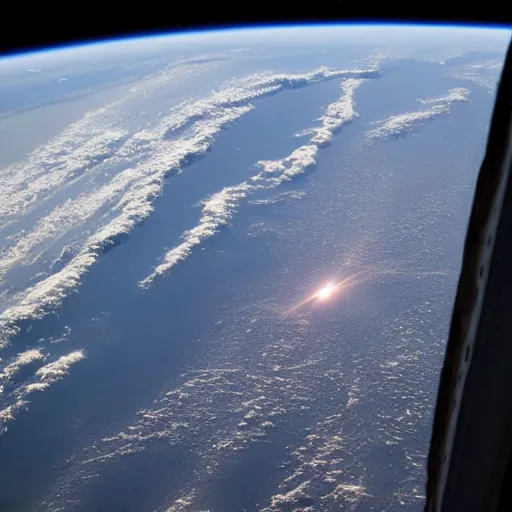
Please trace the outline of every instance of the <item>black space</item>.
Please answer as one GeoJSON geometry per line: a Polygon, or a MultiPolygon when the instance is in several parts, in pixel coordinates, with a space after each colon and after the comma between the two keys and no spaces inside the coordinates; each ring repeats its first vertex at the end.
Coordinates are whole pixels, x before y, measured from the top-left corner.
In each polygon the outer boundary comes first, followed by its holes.
{"type": "Polygon", "coordinates": [[[401,3],[384,3],[379,10],[371,9],[367,2],[359,7],[346,1],[336,0],[330,1],[282,2],[263,0],[256,2],[148,2],[134,3],[91,0],[87,2],[74,2],[66,4],[42,2],[35,3],[9,2],[9,8],[2,13],[2,23],[0,27],[0,54],[12,54],[52,46],[59,46],[80,42],[123,37],[144,33],[156,33],[224,27],[236,25],[272,25],[286,23],[396,21],[404,22],[477,24],[511,26],[512,16],[503,12],[488,13],[486,5],[474,4],[474,13],[457,8],[457,15],[440,12],[424,3],[411,3],[408,7],[401,3]]]}

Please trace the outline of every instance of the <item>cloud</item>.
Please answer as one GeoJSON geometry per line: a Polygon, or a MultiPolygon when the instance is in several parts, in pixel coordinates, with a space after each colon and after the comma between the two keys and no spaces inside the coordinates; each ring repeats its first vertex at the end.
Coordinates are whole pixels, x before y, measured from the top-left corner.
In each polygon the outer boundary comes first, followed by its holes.
{"type": "MultiPolygon", "coordinates": [[[[75,350],[37,369],[30,379],[18,385],[5,394],[0,392],[0,429],[0,433],[5,432],[7,423],[14,420],[18,411],[26,407],[28,403],[27,398],[31,393],[47,390],[54,383],[60,380],[68,374],[71,367],[86,357],[83,350],[75,350]]],[[[5,367],[3,371],[0,375],[0,380],[7,382],[20,371],[22,367],[41,361],[46,358],[40,349],[31,349],[17,355],[15,359],[5,367]]]]}
{"type": "Polygon", "coordinates": [[[221,91],[215,92],[209,97],[203,100],[192,102],[185,102],[177,106],[175,110],[176,114],[170,117],[166,125],[164,136],[170,136],[182,130],[195,121],[203,119],[213,119],[219,115],[223,115],[226,109],[234,108],[245,105],[257,99],[278,93],[283,90],[303,87],[326,80],[349,78],[354,80],[347,80],[347,87],[357,87],[357,78],[373,78],[379,76],[379,70],[348,70],[332,71],[325,67],[323,67],[311,73],[294,75],[290,74],[282,74],[264,73],[252,75],[237,81],[232,85],[228,82],[227,87],[221,91]]]}
{"type": "Polygon", "coordinates": [[[25,405],[25,403],[23,400],[19,400],[15,403],[10,405],[1,410],[0,411],[0,433],[5,431],[5,424],[14,419],[15,413],[25,405]]]}
{"type": "Polygon", "coordinates": [[[428,109],[392,116],[380,121],[374,123],[377,127],[367,132],[366,135],[369,139],[380,139],[397,138],[438,117],[446,115],[450,113],[452,104],[462,102],[468,101],[470,90],[463,88],[457,88],[449,90],[446,96],[423,100],[418,100],[421,104],[430,105],[428,109]]]}
{"type": "MultiPolygon", "coordinates": [[[[226,83],[222,88],[199,100],[183,102],[161,116],[155,125],[132,133],[127,127],[120,109],[132,99],[146,94],[147,90],[168,83],[169,77],[181,75],[180,68],[176,68],[173,75],[164,74],[151,78],[132,88],[127,96],[85,116],[47,144],[31,153],[25,162],[8,167],[0,172],[0,186],[5,192],[6,201],[0,205],[0,230],[22,216],[27,227],[10,238],[9,246],[0,250],[0,285],[5,286],[11,270],[24,266],[28,269],[26,280],[16,277],[16,294],[7,289],[4,310],[0,315],[0,347],[5,346],[11,337],[19,331],[19,321],[38,318],[48,313],[79,285],[83,276],[105,251],[119,243],[138,224],[152,213],[154,199],[160,195],[166,178],[170,173],[179,171],[192,161],[204,155],[213,144],[218,133],[254,108],[254,101],[288,88],[302,87],[325,80],[338,78],[344,80],[346,99],[328,108],[310,145],[274,166],[262,163],[262,178],[269,187],[290,179],[314,161],[317,148],[326,141],[331,131],[353,118],[348,96],[363,79],[379,76],[378,70],[331,70],[323,68],[304,74],[260,73],[226,83]],[[47,269],[37,274],[28,268],[49,258],[54,260],[47,269]],[[73,244],[64,240],[72,234],[73,244]],[[36,215],[27,215],[40,207],[36,215]]],[[[181,260],[198,243],[228,221],[240,199],[258,184],[251,181],[222,191],[204,203],[201,225],[187,233],[181,246],[164,258],[164,267],[181,260]]]]}
{"type": "Polygon", "coordinates": [[[463,54],[456,58],[450,59],[443,63],[446,67],[445,72],[446,76],[460,80],[468,80],[487,90],[490,94],[494,94],[499,80],[501,71],[504,63],[504,56],[503,51],[486,53],[484,52],[463,54]]]}
{"type": "Polygon", "coordinates": [[[10,379],[20,371],[22,367],[26,366],[35,362],[44,359],[44,355],[40,349],[31,349],[24,352],[18,354],[16,358],[12,362],[5,366],[3,370],[0,374],[0,379],[10,379]]]}
{"type": "Polygon", "coordinates": [[[331,142],[333,135],[344,125],[352,121],[358,117],[355,107],[354,95],[356,90],[362,83],[363,79],[348,79],[342,83],[342,89],[344,93],[340,100],[329,105],[325,113],[320,119],[322,123],[321,127],[313,130],[315,134],[311,141],[321,146],[323,146],[331,142]]]}
{"type": "MultiPolygon", "coordinates": [[[[202,213],[199,224],[182,235],[182,243],[167,252],[159,263],[148,276],[139,283],[142,288],[148,288],[157,277],[165,275],[180,262],[187,258],[193,249],[216,233],[231,220],[241,201],[249,194],[259,189],[271,189],[291,180],[315,165],[319,149],[330,143],[334,134],[344,125],[354,120],[358,115],[355,111],[354,92],[365,80],[349,78],[341,82],[342,94],[338,100],[328,105],[324,113],[318,120],[321,124],[304,132],[310,135],[309,142],[298,148],[285,158],[277,160],[262,160],[256,163],[254,167],[260,171],[248,180],[234,186],[225,188],[204,201],[202,205],[202,213]]],[[[325,69],[311,75],[307,80],[318,80],[320,76],[331,76],[325,69]]],[[[294,80],[288,79],[283,83],[300,84],[305,78],[294,80]]]]}
{"type": "Polygon", "coordinates": [[[453,103],[458,102],[464,102],[468,101],[470,91],[465,88],[454,88],[449,90],[447,95],[442,96],[424,100],[420,98],[418,101],[423,104],[444,105],[453,103]]]}
{"type": "Polygon", "coordinates": [[[491,94],[495,93],[501,70],[503,66],[503,61],[498,61],[487,67],[484,66],[478,67],[476,65],[467,67],[452,71],[450,75],[455,78],[468,80],[487,90],[491,94]]]}
{"type": "Polygon", "coordinates": [[[308,169],[312,167],[316,164],[316,160],[321,144],[317,142],[304,145],[295,150],[288,156],[280,160],[264,161],[266,160],[258,161],[257,166],[263,170],[258,174],[250,179],[257,182],[263,180],[268,186],[275,187],[285,182],[290,181],[296,176],[302,174],[308,169]]]}
{"type": "Polygon", "coordinates": [[[36,383],[31,383],[25,386],[25,394],[29,394],[36,391],[42,391],[50,387],[50,384],[47,382],[34,382],[36,383]]]}
{"type": "MultiPolygon", "coordinates": [[[[139,81],[122,97],[86,114],[50,140],[30,153],[24,161],[3,168],[0,174],[0,188],[3,192],[2,201],[0,205],[0,229],[12,221],[12,217],[25,213],[45,200],[51,198],[63,188],[69,186],[82,178],[97,174],[104,164],[115,158],[116,164],[122,156],[131,158],[130,162],[151,150],[150,140],[140,140],[149,134],[151,138],[155,133],[129,129],[130,116],[122,109],[135,100],[137,101],[160,88],[168,88],[170,82],[175,79],[184,79],[192,74],[195,66],[188,63],[182,63],[139,81]]],[[[88,183],[82,183],[84,188],[88,183]]]]}
{"type": "Polygon", "coordinates": [[[37,370],[36,374],[40,379],[40,380],[48,383],[52,383],[58,381],[68,373],[70,367],[85,358],[84,350],[76,350],[66,355],[62,356],[57,360],[42,367],[37,370]]]}
{"type": "Polygon", "coordinates": [[[315,500],[309,495],[306,492],[308,482],[303,482],[295,488],[283,494],[275,494],[271,499],[271,509],[274,510],[291,509],[308,507],[309,508],[315,506],[315,500]]]}
{"type": "Polygon", "coordinates": [[[27,161],[7,167],[0,174],[0,187],[3,192],[3,199],[0,205],[0,228],[8,223],[11,217],[25,212],[31,206],[45,198],[52,192],[65,185],[114,155],[115,151],[127,137],[127,131],[106,126],[101,128],[94,127],[95,122],[100,122],[105,109],[101,109],[88,116],[73,125],[60,135],[29,155],[27,161]]]}
{"type": "Polygon", "coordinates": [[[151,274],[139,283],[143,287],[148,287],[157,276],[165,274],[178,263],[187,257],[195,246],[200,245],[203,240],[212,236],[217,233],[220,227],[227,224],[231,219],[239,204],[241,199],[245,198],[250,191],[256,187],[244,182],[240,184],[232,187],[227,187],[210,197],[202,203],[202,214],[198,225],[187,231],[182,236],[183,242],[165,254],[162,263],[156,266],[151,274]]]}

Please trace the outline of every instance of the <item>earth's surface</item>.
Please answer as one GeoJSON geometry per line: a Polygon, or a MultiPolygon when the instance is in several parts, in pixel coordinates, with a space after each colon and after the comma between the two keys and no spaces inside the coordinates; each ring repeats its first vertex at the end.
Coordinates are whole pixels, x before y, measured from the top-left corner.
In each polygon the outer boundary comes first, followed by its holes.
{"type": "Polygon", "coordinates": [[[338,26],[224,31],[112,42],[11,57],[0,60],[0,475],[0,509],[4,511],[364,511],[421,511],[431,422],[473,189],[485,145],[496,87],[510,33],[504,30],[402,27],[346,27],[338,26]]]}

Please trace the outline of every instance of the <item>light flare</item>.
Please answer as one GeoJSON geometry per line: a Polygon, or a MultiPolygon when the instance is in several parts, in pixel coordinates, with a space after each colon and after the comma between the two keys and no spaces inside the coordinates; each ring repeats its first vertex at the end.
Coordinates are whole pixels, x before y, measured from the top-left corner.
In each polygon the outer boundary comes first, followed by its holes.
{"type": "Polygon", "coordinates": [[[364,273],[360,271],[338,282],[331,282],[322,287],[304,300],[286,311],[285,314],[288,314],[309,303],[320,301],[324,302],[329,300],[344,290],[360,281],[360,279],[356,279],[364,273]]]}
{"type": "Polygon", "coordinates": [[[326,300],[330,298],[334,293],[335,292],[337,287],[335,283],[329,283],[329,284],[325,286],[316,292],[315,297],[322,300],[326,300]]]}

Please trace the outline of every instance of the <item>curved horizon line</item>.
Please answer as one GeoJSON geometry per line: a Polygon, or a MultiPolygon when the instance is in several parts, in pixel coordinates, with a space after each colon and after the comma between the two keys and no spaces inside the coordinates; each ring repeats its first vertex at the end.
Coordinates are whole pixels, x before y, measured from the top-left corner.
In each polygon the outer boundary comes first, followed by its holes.
{"type": "Polygon", "coordinates": [[[420,20],[412,21],[390,21],[368,18],[362,18],[358,20],[336,21],[321,20],[303,21],[260,22],[234,24],[230,23],[203,24],[166,31],[158,30],[144,30],[124,35],[93,39],[83,38],[71,43],[59,43],[39,48],[34,48],[23,50],[17,50],[0,54],[0,63],[17,58],[26,57],[72,49],[90,48],[106,44],[123,43],[140,40],[155,39],[222,33],[228,33],[240,31],[276,30],[283,29],[337,27],[341,28],[350,27],[358,28],[373,27],[406,28],[410,27],[425,28],[448,28],[454,30],[465,29],[503,31],[512,31],[512,24],[503,24],[460,22],[456,21],[450,22],[438,22],[432,21],[424,22],[420,20]]]}

